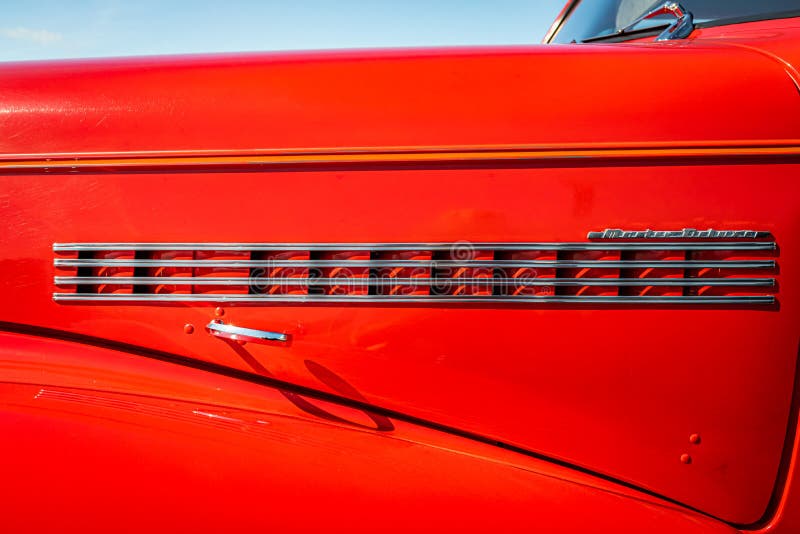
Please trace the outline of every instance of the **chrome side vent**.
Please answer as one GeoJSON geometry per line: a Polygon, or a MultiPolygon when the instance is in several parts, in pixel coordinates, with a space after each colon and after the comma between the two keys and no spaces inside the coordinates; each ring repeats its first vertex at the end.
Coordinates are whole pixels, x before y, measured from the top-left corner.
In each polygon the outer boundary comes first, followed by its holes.
{"type": "Polygon", "coordinates": [[[479,303],[720,304],[773,304],[776,298],[777,246],[772,240],[699,240],[661,241],[616,239],[603,242],[525,243],[271,244],[197,243],[55,243],[55,301],[302,303],[306,302],[479,303]]]}

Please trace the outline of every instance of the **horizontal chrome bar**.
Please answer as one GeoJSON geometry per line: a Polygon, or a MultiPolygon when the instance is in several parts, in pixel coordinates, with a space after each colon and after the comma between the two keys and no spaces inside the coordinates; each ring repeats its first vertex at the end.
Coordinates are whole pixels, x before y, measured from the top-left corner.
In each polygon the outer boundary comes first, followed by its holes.
{"type": "Polygon", "coordinates": [[[56,243],[52,245],[55,252],[86,251],[273,251],[443,251],[464,249],[506,251],[556,251],[611,250],[776,250],[776,243],[763,241],[741,242],[705,241],[681,242],[604,242],[600,243],[570,242],[553,243],[543,242],[526,242],[476,243],[466,242],[452,243],[56,243]]]}
{"type": "Polygon", "coordinates": [[[421,304],[472,303],[478,304],[495,303],[513,304],[540,303],[591,304],[595,303],[612,304],[763,304],[773,304],[776,298],[771,295],[743,296],[556,296],[552,295],[540,296],[525,295],[509,296],[467,296],[427,295],[423,296],[407,295],[384,296],[380,295],[315,295],[191,294],[109,294],[53,293],[53,300],[61,302],[71,301],[96,302],[209,302],[284,303],[413,303],[421,304]]]}
{"type": "Polygon", "coordinates": [[[695,260],[683,261],[665,260],[661,261],[613,260],[531,260],[525,261],[511,260],[469,260],[465,261],[453,260],[267,260],[160,260],[138,259],[72,259],[56,258],[53,263],[57,267],[152,267],[227,268],[263,268],[282,267],[305,268],[332,268],[336,267],[353,268],[407,267],[430,268],[462,267],[467,268],[600,268],[628,269],[635,268],[733,268],[770,269],[775,267],[775,260],[729,260],[713,261],[695,260]]]}
{"type": "Polygon", "coordinates": [[[422,286],[469,285],[498,286],[684,286],[774,286],[775,278],[614,278],[494,278],[490,277],[482,278],[315,278],[205,277],[66,277],[56,276],[55,285],[166,285],[245,286],[251,285],[266,286],[272,285],[285,286],[422,286]]]}

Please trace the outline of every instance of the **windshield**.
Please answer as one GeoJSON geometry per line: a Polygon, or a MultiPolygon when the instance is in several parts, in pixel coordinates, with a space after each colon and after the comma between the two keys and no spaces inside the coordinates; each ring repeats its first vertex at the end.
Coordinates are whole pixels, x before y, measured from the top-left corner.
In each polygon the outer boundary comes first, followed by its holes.
{"type": "MultiPolygon", "coordinates": [[[[578,0],[550,42],[557,43],[581,42],[593,38],[613,35],[634,21],[643,14],[665,2],[661,0],[578,0]]],[[[742,19],[758,20],[791,16],[800,16],[800,0],[681,0],[680,4],[693,14],[695,23],[699,25],[720,21],[742,19]]],[[[675,20],[672,16],[661,16],[642,22],[635,27],[636,30],[661,27],[675,20]]]]}

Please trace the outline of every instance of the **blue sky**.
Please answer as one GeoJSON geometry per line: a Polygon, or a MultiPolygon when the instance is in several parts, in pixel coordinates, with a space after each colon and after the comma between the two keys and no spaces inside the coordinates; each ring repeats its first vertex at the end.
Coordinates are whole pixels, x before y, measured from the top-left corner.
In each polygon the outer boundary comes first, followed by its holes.
{"type": "Polygon", "coordinates": [[[0,22],[0,61],[55,58],[235,51],[483,44],[529,44],[539,42],[566,0],[238,0],[216,1],[93,0],[17,1],[4,2],[0,22]]]}

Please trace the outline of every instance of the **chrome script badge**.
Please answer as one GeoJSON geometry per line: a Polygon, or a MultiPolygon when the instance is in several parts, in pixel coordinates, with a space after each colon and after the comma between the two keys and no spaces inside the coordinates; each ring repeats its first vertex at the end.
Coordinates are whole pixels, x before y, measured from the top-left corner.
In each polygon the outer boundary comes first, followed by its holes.
{"type": "Polygon", "coordinates": [[[770,232],[747,230],[715,230],[710,228],[706,230],[700,230],[689,228],[685,228],[681,230],[654,231],[650,229],[642,230],[628,231],[620,229],[606,229],[602,231],[598,231],[588,232],[587,239],[708,239],[757,238],[770,236],[770,232]]]}

